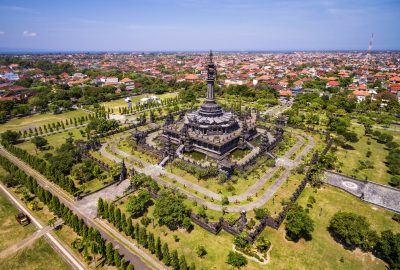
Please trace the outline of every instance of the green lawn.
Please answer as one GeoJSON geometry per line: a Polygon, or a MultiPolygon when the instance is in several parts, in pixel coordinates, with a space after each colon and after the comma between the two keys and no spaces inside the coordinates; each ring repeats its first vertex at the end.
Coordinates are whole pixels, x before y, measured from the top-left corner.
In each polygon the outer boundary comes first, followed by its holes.
{"type": "MultiPolygon", "coordinates": [[[[114,109],[114,114],[119,114],[118,108],[127,107],[127,103],[124,98],[120,99],[119,99],[101,103],[100,105],[104,107],[105,107],[106,111],[108,109],[114,109]]],[[[146,97],[152,96],[155,94],[141,94],[143,95],[131,96],[130,98],[132,101],[132,105],[135,106],[137,102],[141,101],[139,100],[146,97]]],[[[167,93],[159,95],[154,95],[162,99],[175,97],[179,94],[175,93],[167,93]]]]}
{"type": "Polygon", "coordinates": [[[297,243],[287,241],[284,236],[285,235],[284,224],[278,231],[268,228],[261,234],[272,242],[271,261],[264,269],[374,269],[386,269],[383,262],[372,255],[368,253],[363,253],[359,251],[351,251],[344,249],[341,245],[334,241],[327,230],[330,218],[338,211],[346,211],[356,213],[367,217],[373,228],[379,231],[390,229],[399,233],[400,229],[400,225],[391,219],[393,213],[363,202],[357,198],[343,191],[329,186],[326,186],[315,193],[313,189],[309,187],[306,188],[298,200],[299,204],[305,207],[309,196],[311,195],[315,197],[316,203],[310,211],[310,215],[315,223],[315,230],[312,235],[313,239],[310,241],[301,240],[297,243]],[[339,260],[343,256],[343,263],[339,260]]]}
{"type": "Polygon", "coordinates": [[[13,119],[5,123],[0,125],[0,133],[9,130],[24,130],[41,126],[60,121],[65,121],[67,119],[89,115],[90,114],[82,110],[75,110],[73,111],[69,111],[65,113],[59,114],[50,114],[52,113],[38,114],[36,115],[13,119]]]}
{"type": "MultiPolygon", "coordinates": [[[[15,244],[24,239],[36,231],[33,225],[29,225],[25,226],[20,225],[15,218],[15,215],[20,211],[14,207],[2,193],[0,193],[0,252],[15,244]]],[[[5,171],[1,170],[1,175],[5,171]]]]}
{"type": "MultiPolygon", "coordinates": [[[[387,185],[391,176],[388,172],[388,169],[385,163],[385,159],[388,153],[388,151],[383,143],[381,144],[371,137],[364,136],[364,128],[359,126],[354,126],[354,131],[358,134],[359,140],[357,143],[349,143],[354,149],[349,150],[338,147],[338,151],[336,152],[340,164],[338,171],[344,174],[355,177],[362,180],[367,179],[367,180],[387,185]],[[369,169],[359,169],[360,163],[359,161],[367,161],[371,161],[374,167],[369,169]],[[367,159],[366,155],[368,151],[372,152],[371,156],[367,159]],[[369,140],[370,145],[367,144],[369,140]]],[[[382,132],[388,133],[386,130],[382,132]]]]}
{"type": "Polygon", "coordinates": [[[263,207],[267,208],[272,216],[273,217],[277,217],[277,216],[281,211],[284,205],[283,202],[288,202],[290,198],[299,185],[302,180],[303,180],[304,176],[305,175],[294,173],[296,174],[291,174],[287,179],[281,186],[274,195],[263,207]]]}
{"type": "Polygon", "coordinates": [[[64,143],[65,143],[67,138],[69,137],[69,133],[72,133],[73,139],[76,140],[80,140],[84,139],[79,131],[83,129],[82,128],[80,129],[73,129],[66,131],[65,131],[44,137],[48,142],[49,149],[41,151],[37,150],[33,143],[32,144],[30,140],[17,144],[16,146],[23,149],[27,151],[31,154],[33,155],[37,155],[42,158],[43,158],[44,154],[47,153],[53,153],[55,149],[59,147],[64,143]]]}
{"type": "Polygon", "coordinates": [[[24,270],[28,269],[31,270],[58,269],[56,270],[72,269],[60,256],[59,254],[55,252],[49,244],[42,238],[40,238],[32,244],[32,246],[23,249],[5,259],[0,262],[0,269],[9,270],[17,270],[19,269],[24,270]]]}

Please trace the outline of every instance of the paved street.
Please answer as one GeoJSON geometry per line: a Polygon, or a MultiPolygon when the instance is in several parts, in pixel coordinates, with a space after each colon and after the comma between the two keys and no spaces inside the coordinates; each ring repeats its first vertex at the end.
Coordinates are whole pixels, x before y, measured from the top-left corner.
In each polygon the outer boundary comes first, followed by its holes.
{"type": "Polygon", "coordinates": [[[343,175],[327,171],[326,172],[326,178],[325,182],[333,186],[337,187],[350,193],[354,195],[367,202],[389,209],[396,212],[400,213],[400,190],[392,187],[379,184],[371,182],[362,181],[343,175]]]}

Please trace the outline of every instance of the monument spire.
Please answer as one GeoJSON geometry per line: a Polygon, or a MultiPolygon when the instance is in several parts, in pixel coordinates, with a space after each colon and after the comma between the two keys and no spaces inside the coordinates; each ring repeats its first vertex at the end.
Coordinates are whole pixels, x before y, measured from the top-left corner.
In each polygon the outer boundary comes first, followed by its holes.
{"type": "Polygon", "coordinates": [[[209,55],[209,60],[207,64],[207,90],[206,99],[199,111],[200,116],[211,117],[218,117],[223,115],[223,113],[222,109],[217,103],[215,100],[214,95],[214,85],[217,73],[216,66],[213,61],[213,54],[211,49],[209,55]]]}
{"type": "Polygon", "coordinates": [[[207,97],[206,95],[207,100],[214,100],[214,83],[216,76],[216,68],[214,63],[213,62],[213,55],[212,50],[210,50],[209,57],[209,62],[207,66],[207,97]]]}

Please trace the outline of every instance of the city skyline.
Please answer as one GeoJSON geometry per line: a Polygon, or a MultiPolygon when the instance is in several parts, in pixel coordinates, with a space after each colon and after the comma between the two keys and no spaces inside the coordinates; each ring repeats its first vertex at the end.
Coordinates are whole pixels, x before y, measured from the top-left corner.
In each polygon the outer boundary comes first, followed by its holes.
{"type": "Polygon", "coordinates": [[[237,1],[219,1],[215,3],[208,0],[163,1],[151,0],[143,2],[133,1],[118,1],[111,3],[103,1],[86,1],[82,3],[75,1],[53,3],[49,1],[32,2],[0,0],[0,11],[3,15],[0,19],[0,52],[37,51],[206,51],[211,47],[217,51],[267,51],[366,50],[372,33],[374,33],[373,50],[400,50],[400,34],[397,30],[400,24],[396,17],[400,9],[400,3],[396,1],[337,1],[312,0],[304,2],[292,1],[248,1],[244,3],[237,1]]]}

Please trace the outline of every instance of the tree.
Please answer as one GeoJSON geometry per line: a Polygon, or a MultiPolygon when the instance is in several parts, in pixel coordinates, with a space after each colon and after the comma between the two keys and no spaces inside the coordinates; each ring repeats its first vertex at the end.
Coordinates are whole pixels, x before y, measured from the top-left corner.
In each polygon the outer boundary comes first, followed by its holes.
{"type": "Polygon", "coordinates": [[[113,261],[115,266],[118,267],[121,265],[121,257],[117,249],[115,249],[114,252],[114,259],[113,261]]]}
{"type": "Polygon", "coordinates": [[[260,220],[269,215],[269,213],[267,209],[265,208],[256,208],[254,209],[255,217],[258,220],[260,220]]]}
{"type": "Polygon", "coordinates": [[[106,247],[106,258],[107,264],[111,265],[114,261],[114,253],[112,244],[109,242],[107,242],[106,247]]]}
{"type": "Polygon", "coordinates": [[[129,264],[127,268],[127,270],[134,270],[134,266],[131,264],[129,264]]]}
{"type": "Polygon", "coordinates": [[[240,233],[239,235],[235,236],[234,241],[235,246],[242,249],[246,248],[249,244],[247,240],[245,238],[247,237],[247,233],[245,232],[240,233]]]}
{"type": "Polygon", "coordinates": [[[269,250],[270,246],[271,246],[271,242],[263,237],[264,236],[261,236],[257,239],[256,243],[256,247],[258,251],[263,253],[269,250]]]}
{"type": "Polygon", "coordinates": [[[161,260],[162,260],[162,249],[160,237],[157,237],[155,244],[155,253],[158,259],[161,260]]]}
{"type": "MultiPolygon", "coordinates": [[[[388,156],[386,157],[387,165],[390,171],[393,175],[400,175],[400,148],[396,148],[391,150],[390,149],[388,156]]],[[[394,179],[395,181],[397,180],[395,179],[394,179]]]]}
{"type": "Polygon", "coordinates": [[[81,183],[84,183],[89,181],[94,178],[94,176],[91,167],[88,167],[86,163],[79,163],[72,166],[71,175],[81,183]]]}
{"type": "Polygon", "coordinates": [[[192,223],[190,218],[189,217],[185,217],[183,220],[182,225],[186,230],[187,232],[191,232],[194,228],[194,225],[192,223]]]}
{"type": "Polygon", "coordinates": [[[1,134],[1,139],[2,143],[6,143],[15,144],[19,138],[20,136],[19,132],[7,130],[1,134]]]}
{"type": "Polygon", "coordinates": [[[348,131],[343,134],[343,135],[346,140],[353,143],[359,142],[357,141],[359,140],[356,132],[352,131],[348,131]]]}
{"type": "Polygon", "coordinates": [[[141,216],[146,212],[148,207],[150,206],[152,202],[151,197],[148,191],[146,190],[140,190],[137,196],[131,196],[128,201],[127,206],[127,211],[131,213],[133,217],[137,217],[141,216]]]}
{"type": "Polygon", "coordinates": [[[377,236],[376,232],[370,229],[370,225],[367,221],[365,217],[353,213],[345,212],[337,212],[331,219],[329,224],[328,229],[333,238],[340,243],[349,248],[355,249],[353,248],[359,247],[365,251],[371,251],[377,240],[377,236]]]}
{"type": "Polygon", "coordinates": [[[198,257],[202,258],[207,255],[207,252],[204,246],[202,245],[200,245],[196,247],[196,253],[198,256],[198,257]]]}
{"type": "Polygon", "coordinates": [[[172,269],[177,270],[179,270],[179,259],[177,250],[173,250],[171,254],[171,265],[172,269]]]}
{"type": "Polygon", "coordinates": [[[400,186],[400,175],[394,175],[396,176],[392,176],[389,182],[389,183],[391,186],[399,188],[400,186]]]}
{"type": "Polygon", "coordinates": [[[292,204],[289,208],[287,212],[285,227],[286,231],[286,237],[288,240],[297,241],[301,238],[311,239],[311,234],[314,229],[314,223],[309,216],[305,210],[300,206],[296,204],[292,204]]]}
{"type": "Polygon", "coordinates": [[[188,265],[187,267],[186,259],[184,255],[181,255],[179,259],[179,270],[188,270],[188,265]]]}
{"type": "Polygon", "coordinates": [[[400,269],[400,233],[394,234],[392,231],[388,230],[387,231],[383,231],[379,240],[377,243],[376,247],[376,251],[379,257],[381,257],[383,260],[389,264],[390,269],[400,269]]]}
{"type": "Polygon", "coordinates": [[[48,143],[48,142],[45,138],[38,136],[37,136],[33,138],[32,137],[31,141],[35,146],[38,150],[40,150],[44,149],[44,148],[48,143]]]}
{"type": "Polygon", "coordinates": [[[184,218],[188,216],[188,212],[187,207],[183,204],[183,200],[182,195],[168,191],[163,191],[160,195],[155,204],[154,215],[157,218],[160,225],[165,225],[172,230],[174,230],[181,226],[184,218]]]}
{"type": "Polygon", "coordinates": [[[221,202],[223,206],[224,205],[228,205],[229,204],[229,200],[227,196],[224,196],[221,202]]]}
{"type": "Polygon", "coordinates": [[[103,216],[104,214],[104,203],[102,198],[100,198],[99,197],[97,206],[98,212],[97,210],[98,216],[103,216]]]}
{"type": "Polygon", "coordinates": [[[170,266],[171,261],[169,260],[171,260],[169,252],[168,244],[166,243],[165,242],[162,248],[162,255],[163,259],[162,257],[163,262],[166,266],[170,266]]]}
{"type": "Polygon", "coordinates": [[[248,262],[246,258],[241,254],[237,252],[230,251],[228,255],[228,257],[226,263],[231,265],[236,268],[239,269],[244,266],[246,266],[248,262]]]}

